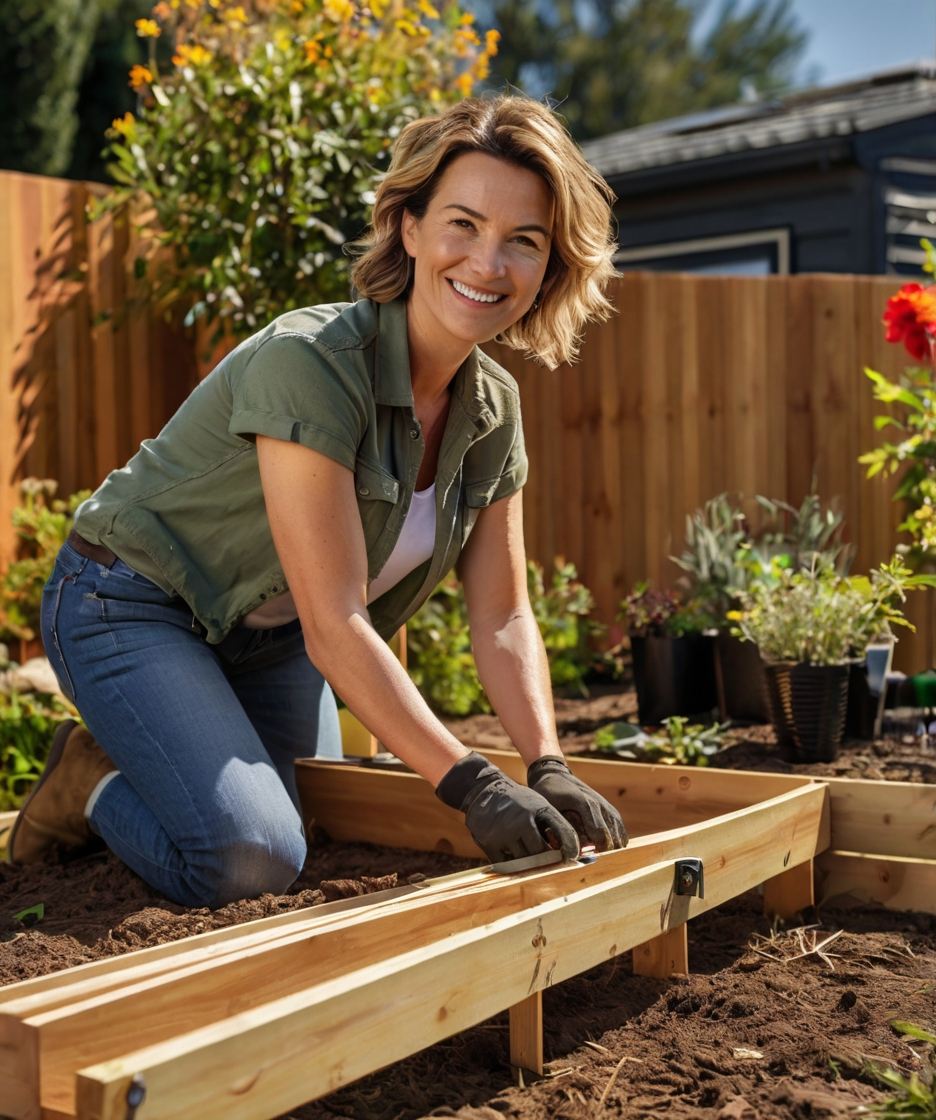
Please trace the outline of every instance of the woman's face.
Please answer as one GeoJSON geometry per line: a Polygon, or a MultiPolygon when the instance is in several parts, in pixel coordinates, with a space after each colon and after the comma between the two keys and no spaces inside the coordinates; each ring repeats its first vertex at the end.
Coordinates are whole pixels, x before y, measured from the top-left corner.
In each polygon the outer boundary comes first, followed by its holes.
{"type": "Polygon", "coordinates": [[[457,157],[445,172],[422,220],[405,211],[401,227],[405,250],[415,260],[414,282],[410,300],[411,313],[452,337],[473,344],[489,340],[521,318],[531,306],[540,289],[551,250],[552,198],[540,175],[482,153],[470,152],[457,157]]]}

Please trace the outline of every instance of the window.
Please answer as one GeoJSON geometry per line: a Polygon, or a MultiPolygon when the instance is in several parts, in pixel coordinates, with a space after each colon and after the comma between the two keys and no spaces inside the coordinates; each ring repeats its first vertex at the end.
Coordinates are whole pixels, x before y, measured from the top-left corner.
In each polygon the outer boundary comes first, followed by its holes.
{"type": "Polygon", "coordinates": [[[703,274],[753,275],[786,274],[790,273],[790,234],[786,227],[729,235],[621,249],[615,256],[615,263],[622,271],[641,269],[693,272],[703,274]]]}

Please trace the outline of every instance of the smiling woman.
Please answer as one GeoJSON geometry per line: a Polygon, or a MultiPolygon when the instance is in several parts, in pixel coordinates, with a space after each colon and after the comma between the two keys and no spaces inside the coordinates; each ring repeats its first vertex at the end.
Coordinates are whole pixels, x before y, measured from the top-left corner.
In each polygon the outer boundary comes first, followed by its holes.
{"type": "Polygon", "coordinates": [[[614,807],[570,774],[559,749],[545,652],[528,596],[520,496],[527,472],[516,383],[477,347],[495,336],[549,364],[572,359],[586,320],[610,312],[603,290],[612,273],[610,194],[549,109],[523,97],[469,100],[404,129],[375,202],[372,231],[356,249],[357,302],[290,311],[241,344],[200,384],[163,431],[84,502],[43,596],[42,638],[63,688],[80,709],[89,730],[65,725],[10,837],[7,857],[26,863],[56,848],[81,848],[97,835],[142,877],[179,903],[203,906],[288,887],[303,865],[305,846],[294,774],[296,757],[340,755],[333,688],[389,750],[433,783],[441,800],[463,812],[473,837],[493,861],[537,853],[552,845],[574,858],[582,838],[604,849],[627,843],[623,824],[614,807]],[[435,717],[385,643],[457,563],[464,586],[478,672],[489,698],[528,768],[524,787],[460,744],[435,717]]]}

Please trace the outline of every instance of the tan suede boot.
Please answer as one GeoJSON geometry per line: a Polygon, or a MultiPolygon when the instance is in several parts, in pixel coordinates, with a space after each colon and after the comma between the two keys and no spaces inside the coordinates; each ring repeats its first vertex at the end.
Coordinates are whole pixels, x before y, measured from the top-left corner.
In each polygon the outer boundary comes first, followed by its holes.
{"type": "Polygon", "coordinates": [[[7,846],[7,861],[12,864],[37,863],[55,847],[68,851],[83,847],[94,841],[94,835],[84,815],[84,810],[89,797],[100,779],[117,769],[86,728],[70,720],[64,722],[57,730],[44,772],[22,807],[11,831],[7,846]]]}

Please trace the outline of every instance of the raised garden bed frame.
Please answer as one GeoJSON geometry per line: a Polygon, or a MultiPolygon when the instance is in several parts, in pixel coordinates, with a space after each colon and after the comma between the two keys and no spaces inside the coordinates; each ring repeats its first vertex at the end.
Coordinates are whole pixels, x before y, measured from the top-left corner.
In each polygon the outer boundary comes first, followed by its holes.
{"type": "MultiPolygon", "coordinates": [[[[620,807],[633,837],[627,849],[601,855],[593,865],[565,864],[507,877],[480,870],[270,918],[86,965],[0,989],[0,1115],[27,1120],[268,1120],[509,1008],[511,1062],[533,1074],[542,1072],[542,989],[632,949],[635,973],[662,977],[687,971],[686,920],[762,883],[767,913],[788,920],[816,901],[844,893],[898,908],[936,912],[936,789],[930,786],[662,767],[572,758],[573,771],[620,807]],[[697,858],[704,864],[704,898],[681,895],[674,890],[675,860],[697,858]]],[[[439,803],[428,784],[413,774],[305,761],[297,767],[305,815],[338,840],[360,840],[477,855],[460,815],[439,803]]],[[[513,753],[483,752],[518,779],[523,766],[513,753]]]]}

